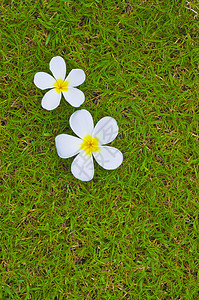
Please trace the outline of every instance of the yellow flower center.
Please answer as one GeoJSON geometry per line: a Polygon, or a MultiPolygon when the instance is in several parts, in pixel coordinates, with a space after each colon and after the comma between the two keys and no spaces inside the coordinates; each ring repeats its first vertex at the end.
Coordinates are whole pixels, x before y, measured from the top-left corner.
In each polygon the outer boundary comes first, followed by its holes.
{"type": "Polygon", "coordinates": [[[64,92],[68,90],[68,83],[69,85],[68,81],[64,81],[61,79],[57,79],[57,80],[53,85],[56,89],[57,93],[59,93],[63,91],[64,92]]]}
{"type": "Polygon", "coordinates": [[[89,135],[88,135],[86,136],[85,136],[81,145],[81,149],[85,151],[87,155],[91,155],[92,152],[96,152],[100,150],[99,146],[98,139],[89,135]]]}

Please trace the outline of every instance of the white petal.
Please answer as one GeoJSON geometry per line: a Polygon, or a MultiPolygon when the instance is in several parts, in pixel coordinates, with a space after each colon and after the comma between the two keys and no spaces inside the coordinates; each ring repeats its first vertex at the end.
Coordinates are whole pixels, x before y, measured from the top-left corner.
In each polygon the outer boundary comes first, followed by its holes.
{"type": "Polygon", "coordinates": [[[82,141],[82,140],[76,137],[66,134],[60,134],[55,138],[55,142],[57,150],[58,155],[62,158],[68,158],[73,156],[80,152],[81,148],[80,148],[82,141]]]}
{"type": "Polygon", "coordinates": [[[93,119],[91,115],[87,110],[83,109],[81,110],[79,110],[72,114],[69,120],[70,126],[74,133],[83,139],[84,137],[88,135],[92,135],[93,127],[94,129],[93,119]]]}
{"type": "Polygon", "coordinates": [[[56,90],[57,89],[52,89],[46,93],[43,98],[41,104],[44,109],[48,110],[52,110],[56,108],[60,103],[61,97],[61,93],[57,93],[56,90]]]}
{"type": "Polygon", "coordinates": [[[74,107],[78,107],[85,101],[85,97],[84,93],[80,90],[76,88],[67,88],[69,89],[65,92],[62,92],[67,102],[73,106],[74,107]]]}
{"type": "Polygon", "coordinates": [[[53,57],[50,62],[50,69],[53,75],[56,79],[60,79],[65,80],[66,72],[66,66],[65,62],[63,58],[59,56],[55,56],[57,57],[53,57]]]}
{"type": "Polygon", "coordinates": [[[86,76],[83,70],[79,69],[73,69],[73,71],[72,69],[66,79],[67,82],[68,80],[69,86],[70,87],[75,87],[81,85],[85,80],[86,76]]]}
{"type": "Polygon", "coordinates": [[[43,90],[48,88],[52,88],[54,83],[57,81],[50,75],[44,72],[39,72],[35,74],[34,79],[34,83],[38,88],[43,90]]]}
{"type": "Polygon", "coordinates": [[[92,179],[94,175],[94,167],[92,155],[89,155],[91,156],[85,154],[85,151],[81,151],[76,157],[72,163],[71,167],[71,171],[74,176],[79,179],[83,181],[88,181],[92,179]]]}
{"type": "Polygon", "coordinates": [[[120,166],[123,160],[123,154],[117,149],[113,147],[105,146],[101,146],[99,152],[93,152],[93,155],[99,165],[103,167],[105,169],[110,170],[115,169],[120,166]]]}
{"type": "Polygon", "coordinates": [[[105,117],[98,121],[98,122],[95,127],[93,132],[93,136],[98,138],[101,145],[109,143],[114,140],[118,133],[118,128],[117,123],[115,119],[111,117],[105,117]]]}

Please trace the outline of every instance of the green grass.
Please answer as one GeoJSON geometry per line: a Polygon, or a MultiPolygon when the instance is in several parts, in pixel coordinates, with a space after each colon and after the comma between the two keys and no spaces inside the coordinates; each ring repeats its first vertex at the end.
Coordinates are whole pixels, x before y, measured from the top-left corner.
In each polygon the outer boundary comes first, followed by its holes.
{"type": "Polygon", "coordinates": [[[199,12],[196,1],[153,0],[105,1],[100,0],[54,1],[2,0],[0,7],[1,66],[0,71],[1,111],[1,195],[0,218],[1,241],[0,280],[0,299],[42,299],[142,299],[199,299],[198,206],[198,140],[199,136],[198,119],[199,78],[198,73],[199,51],[199,29],[198,16],[194,11],[199,12]],[[91,112],[95,123],[104,116],[111,116],[117,120],[120,130],[118,136],[112,144],[124,153],[124,162],[117,170],[107,171],[96,164],[94,179],[90,182],[82,182],[74,178],[70,171],[73,158],[65,160],[57,156],[54,140],[57,135],[63,133],[73,134],[68,121],[70,116],[76,109],[67,104],[63,97],[59,107],[51,112],[43,110],[40,103],[44,93],[33,85],[34,74],[39,71],[49,72],[48,64],[51,58],[57,55],[64,57],[68,71],[74,68],[82,68],[88,77],[81,87],[87,98],[81,107],[91,112]]]}

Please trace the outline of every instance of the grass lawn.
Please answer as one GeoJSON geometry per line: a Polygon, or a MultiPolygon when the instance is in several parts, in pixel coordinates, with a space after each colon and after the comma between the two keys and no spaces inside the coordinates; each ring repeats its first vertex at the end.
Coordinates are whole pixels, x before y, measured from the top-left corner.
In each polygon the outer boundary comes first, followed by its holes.
{"type": "Polygon", "coordinates": [[[199,5],[197,1],[173,0],[79,0],[75,1],[53,0],[2,0],[0,6],[0,36],[1,40],[0,57],[0,82],[1,101],[0,112],[1,130],[0,147],[1,151],[0,224],[0,299],[5,300],[31,299],[35,300],[86,299],[112,300],[137,299],[199,299],[199,254],[198,217],[199,211],[198,162],[199,116],[198,112],[199,84],[199,5]],[[88,76],[80,88],[87,98],[80,108],[86,109],[92,114],[95,123],[104,116],[110,116],[116,119],[119,127],[119,136],[110,144],[123,152],[124,162],[117,170],[108,171],[95,164],[95,175],[93,181],[83,182],[74,178],[70,170],[73,158],[61,159],[57,154],[54,140],[57,135],[65,133],[74,135],[69,125],[69,118],[77,109],[71,106],[62,98],[60,106],[51,112],[41,108],[41,100],[45,92],[38,89],[33,83],[34,73],[41,71],[49,73],[49,63],[52,57],[59,55],[65,59],[68,73],[71,69],[82,68],[88,76]]]}

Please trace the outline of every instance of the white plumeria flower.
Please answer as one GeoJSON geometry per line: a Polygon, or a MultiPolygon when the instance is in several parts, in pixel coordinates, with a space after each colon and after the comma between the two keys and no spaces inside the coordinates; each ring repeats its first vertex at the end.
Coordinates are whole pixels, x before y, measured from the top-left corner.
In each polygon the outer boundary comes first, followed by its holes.
{"type": "Polygon", "coordinates": [[[41,103],[42,107],[48,110],[52,110],[56,108],[60,103],[62,93],[64,97],[73,107],[78,107],[84,102],[85,98],[84,93],[80,90],[74,87],[78,86],[84,82],[86,77],[84,71],[80,69],[75,69],[71,70],[68,76],[66,78],[66,65],[64,60],[61,56],[56,56],[51,59],[49,66],[53,76],[50,75],[44,72],[39,72],[35,74],[34,79],[34,84],[39,88],[43,90],[50,88],[52,89],[46,93],[43,98],[41,103]]]}
{"type": "Polygon", "coordinates": [[[65,134],[60,134],[55,138],[55,142],[57,150],[58,155],[62,158],[68,158],[77,155],[73,161],[71,167],[71,171],[74,176],[79,179],[83,181],[88,181],[92,179],[94,175],[94,169],[93,156],[100,166],[101,166],[105,169],[110,170],[115,169],[120,166],[123,160],[123,155],[118,149],[108,146],[103,145],[109,143],[114,140],[118,133],[118,128],[117,123],[115,119],[111,117],[105,117],[100,120],[94,128],[93,118],[90,113],[86,110],[82,109],[77,111],[71,115],[69,122],[71,128],[74,132],[80,138],[65,134]]]}

